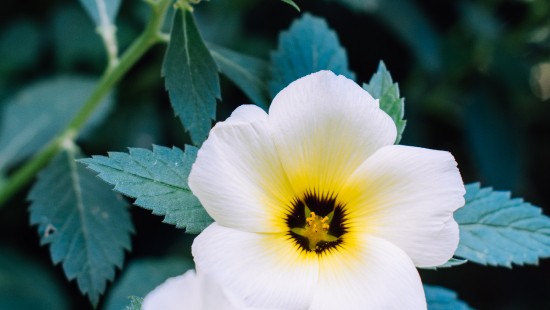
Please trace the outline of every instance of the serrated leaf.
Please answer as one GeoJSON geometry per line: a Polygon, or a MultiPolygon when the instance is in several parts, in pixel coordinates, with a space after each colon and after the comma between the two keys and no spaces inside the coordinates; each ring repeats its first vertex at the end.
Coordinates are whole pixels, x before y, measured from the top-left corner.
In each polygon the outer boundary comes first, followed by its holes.
{"type": "Polygon", "coordinates": [[[185,153],[177,147],[169,148],[158,146],[154,146],[152,151],[144,149],[132,148],[128,153],[111,152],[108,157],[104,156],[95,156],[80,161],[98,173],[100,178],[113,185],[115,190],[123,194],[136,199],[135,204],[148,210],[152,210],[154,215],[165,215],[164,222],[174,225],[179,228],[184,228],[189,233],[199,233],[213,221],[188,187],[187,180],[191,167],[196,158],[197,148],[190,146],[186,146],[185,153]]]}
{"type": "Polygon", "coordinates": [[[180,275],[184,273],[195,266],[191,258],[171,257],[170,258],[158,259],[148,258],[140,259],[130,262],[119,279],[110,291],[103,308],[106,310],[117,310],[124,309],[124,306],[128,304],[128,298],[135,296],[139,296],[143,297],[168,278],[180,275]]]}
{"type": "Polygon", "coordinates": [[[249,56],[238,53],[228,49],[213,45],[209,45],[210,51],[220,70],[224,74],[234,83],[257,105],[265,109],[268,107],[270,100],[269,90],[266,82],[269,75],[269,64],[262,60],[249,56]]]}
{"type": "Polygon", "coordinates": [[[304,76],[322,70],[331,70],[336,74],[340,74],[354,80],[355,74],[348,69],[348,62],[346,51],[342,47],[335,32],[329,28],[324,19],[316,17],[306,13],[298,20],[294,21],[289,30],[281,33],[279,37],[278,50],[271,53],[271,57],[272,77],[269,85],[272,96],[276,95],[282,89],[295,80],[304,76]]]}
{"type": "MultiPolygon", "coordinates": [[[[34,153],[45,145],[65,128],[82,106],[95,85],[95,81],[91,79],[77,76],[63,76],[33,84],[25,88],[5,103],[1,116],[0,127],[0,170],[3,170],[34,153]]],[[[112,97],[108,96],[104,101],[94,116],[92,123],[97,121],[105,115],[112,101],[112,97]]]]}
{"type": "Polygon", "coordinates": [[[472,309],[464,302],[460,300],[455,292],[443,287],[428,285],[424,285],[424,290],[428,307],[428,310],[467,310],[472,309]]]}
{"type": "Polygon", "coordinates": [[[165,79],[165,87],[168,91],[171,103],[176,115],[180,118],[185,128],[189,131],[191,138],[195,145],[199,145],[207,138],[212,122],[215,118],[216,100],[221,98],[218,70],[216,64],[204,43],[197,28],[192,12],[179,10],[175,15],[172,26],[171,37],[164,59],[162,74],[165,79]]]}
{"type": "Polygon", "coordinates": [[[50,253],[54,264],[62,263],[63,269],[69,281],[76,278],[81,293],[87,294],[93,305],[97,305],[100,296],[105,290],[107,280],[113,280],[116,267],[120,268],[124,260],[124,250],[130,250],[130,235],[133,229],[129,214],[122,199],[110,190],[109,186],[97,179],[93,173],[77,163],[78,152],[75,146],[61,151],[40,174],[29,195],[32,202],[30,209],[30,221],[32,225],[37,225],[42,244],[50,244],[50,253]]]}
{"type": "Polygon", "coordinates": [[[494,191],[490,188],[480,188],[480,183],[474,183],[466,186],[466,205],[455,212],[454,216],[460,228],[460,241],[455,255],[483,265],[503,266],[510,267],[514,264],[537,264],[540,258],[550,257],[550,218],[542,214],[542,210],[518,198],[510,199],[510,192],[494,191]]]}
{"type": "Polygon", "coordinates": [[[404,98],[401,99],[398,84],[393,82],[392,78],[384,63],[381,61],[375,74],[371,78],[368,84],[363,84],[363,88],[372,95],[375,99],[379,99],[380,108],[390,116],[394,122],[397,128],[397,136],[395,144],[399,143],[406,125],[406,121],[404,119],[404,98]]]}
{"type": "Polygon", "coordinates": [[[15,310],[19,309],[48,310],[53,309],[60,310],[69,309],[68,300],[59,282],[51,268],[47,268],[39,261],[34,257],[28,253],[21,253],[13,249],[2,246],[0,250],[0,309],[4,309],[15,310]]]}
{"type": "Polygon", "coordinates": [[[114,24],[113,22],[115,19],[119,9],[122,0],[80,0],[80,2],[97,26],[103,24],[102,18],[106,19],[109,24],[114,24]]]}

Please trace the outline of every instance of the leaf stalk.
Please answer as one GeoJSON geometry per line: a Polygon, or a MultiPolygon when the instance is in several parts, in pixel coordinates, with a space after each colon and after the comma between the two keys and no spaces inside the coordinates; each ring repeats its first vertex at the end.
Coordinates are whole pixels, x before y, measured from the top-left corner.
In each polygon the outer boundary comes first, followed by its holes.
{"type": "Polygon", "coordinates": [[[0,208],[14,195],[23,187],[27,185],[34,177],[59,151],[63,143],[69,139],[74,139],[93,113],[100,105],[102,101],[124,76],[143,56],[152,46],[165,41],[161,29],[168,9],[174,0],[160,0],[156,1],[145,1],[151,5],[152,13],[151,17],[141,35],[137,37],[128,49],[124,53],[117,62],[110,62],[106,69],[100,78],[96,86],[81,109],[64,130],[47,144],[29,160],[13,173],[9,177],[0,189],[0,208]]]}

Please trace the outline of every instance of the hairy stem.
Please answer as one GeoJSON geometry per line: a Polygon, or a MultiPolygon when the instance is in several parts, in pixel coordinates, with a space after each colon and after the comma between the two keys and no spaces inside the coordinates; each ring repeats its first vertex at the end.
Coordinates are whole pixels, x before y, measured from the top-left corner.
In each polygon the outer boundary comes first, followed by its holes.
{"type": "Polygon", "coordinates": [[[130,47],[126,50],[117,63],[108,66],[82,108],[64,130],[9,177],[0,189],[0,207],[17,192],[31,181],[38,171],[42,168],[56,155],[64,141],[74,138],[106,96],[121,79],[150,48],[157,43],[164,41],[164,36],[161,32],[167,10],[173,2],[173,0],[149,0],[152,10],[152,15],[146,27],[141,35],[137,37],[130,47]]]}

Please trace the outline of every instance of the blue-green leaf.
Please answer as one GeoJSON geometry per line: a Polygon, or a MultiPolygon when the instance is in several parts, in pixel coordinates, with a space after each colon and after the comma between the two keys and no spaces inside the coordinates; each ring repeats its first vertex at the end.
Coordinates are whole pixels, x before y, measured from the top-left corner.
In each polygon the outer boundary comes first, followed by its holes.
{"type": "Polygon", "coordinates": [[[466,303],[458,299],[457,295],[455,292],[443,287],[428,285],[424,285],[424,289],[428,306],[428,310],[467,310],[471,309],[466,303]]]}
{"type": "MultiPolygon", "coordinates": [[[[1,116],[0,127],[0,170],[3,170],[32,154],[44,146],[65,128],[82,106],[95,85],[94,80],[77,76],[63,76],[36,83],[25,88],[5,103],[1,116]]],[[[94,117],[95,122],[105,115],[112,101],[110,96],[103,102],[101,107],[94,117]]]]}
{"type": "Polygon", "coordinates": [[[537,264],[540,258],[550,257],[550,218],[542,214],[541,209],[531,205],[518,198],[510,199],[510,192],[494,191],[490,188],[480,188],[479,183],[466,185],[466,206],[456,211],[454,216],[460,228],[460,241],[455,255],[480,264],[487,265],[510,267],[514,264],[537,264]]]}
{"type": "Polygon", "coordinates": [[[144,149],[132,148],[128,153],[111,152],[108,157],[104,156],[94,156],[88,159],[80,160],[90,168],[99,173],[99,177],[109,183],[115,185],[115,190],[123,194],[136,199],[135,204],[146,209],[152,210],[154,214],[165,216],[164,222],[175,225],[179,228],[185,228],[187,233],[199,233],[213,221],[188,187],[187,180],[191,167],[196,158],[197,148],[186,145],[185,152],[175,147],[171,149],[166,147],[154,146],[152,151],[144,149]]]}
{"type": "Polygon", "coordinates": [[[181,12],[181,10],[175,13],[173,22],[170,41],[165,55],[162,73],[165,78],[165,86],[169,93],[171,104],[176,114],[181,120],[184,126],[189,131],[192,141],[199,146],[207,137],[215,116],[216,100],[221,98],[218,70],[215,62],[203,41],[198,30],[192,13],[188,11],[181,12]]]}
{"type": "Polygon", "coordinates": [[[368,84],[364,84],[363,88],[371,94],[375,99],[379,99],[380,108],[388,114],[393,120],[397,128],[397,137],[395,143],[397,144],[400,142],[406,123],[404,119],[404,98],[401,99],[398,84],[393,82],[392,78],[384,63],[381,60],[377,72],[372,77],[368,84]]]}
{"type": "Polygon", "coordinates": [[[98,25],[102,25],[106,22],[112,24],[118,12],[121,2],[121,0],[80,0],[80,2],[94,22],[98,25]]]}
{"type": "Polygon", "coordinates": [[[157,286],[164,282],[168,278],[181,275],[195,266],[193,262],[190,258],[174,257],[161,259],[144,258],[130,262],[119,279],[115,284],[106,299],[104,306],[104,310],[117,310],[124,309],[124,306],[128,304],[128,299],[132,296],[139,296],[143,297],[157,286]]]}
{"type": "Polygon", "coordinates": [[[348,69],[348,61],[346,52],[342,47],[335,32],[330,29],[324,19],[316,17],[306,13],[298,20],[293,23],[288,31],[282,32],[279,38],[278,50],[273,52],[271,56],[272,78],[269,85],[272,96],[276,95],[282,89],[295,80],[309,74],[322,70],[330,70],[337,74],[343,75],[354,80],[355,74],[348,69]]]}
{"type": "Polygon", "coordinates": [[[269,64],[259,59],[232,51],[228,49],[212,45],[209,45],[210,51],[220,70],[224,74],[234,83],[257,105],[267,110],[270,101],[270,97],[267,84],[267,80],[269,75],[269,64]]]}
{"type": "Polygon", "coordinates": [[[36,183],[29,194],[29,198],[32,202],[30,209],[30,220],[32,225],[37,225],[42,244],[50,244],[50,254],[55,265],[61,262],[68,280],[76,279],[81,292],[88,295],[91,302],[96,305],[105,289],[107,280],[113,280],[115,273],[115,266],[120,268],[124,260],[124,250],[130,250],[130,235],[133,229],[125,201],[110,190],[109,186],[97,179],[93,173],[77,163],[78,151],[75,146],[69,146],[57,155],[49,165],[39,175],[36,183]]]}
{"type": "Polygon", "coordinates": [[[0,309],[19,310],[31,309],[36,310],[45,310],[56,309],[58,310],[69,309],[68,299],[65,295],[59,282],[53,273],[53,269],[46,268],[38,261],[30,255],[17,252],[12,249],[0,246],[0,309]]]}

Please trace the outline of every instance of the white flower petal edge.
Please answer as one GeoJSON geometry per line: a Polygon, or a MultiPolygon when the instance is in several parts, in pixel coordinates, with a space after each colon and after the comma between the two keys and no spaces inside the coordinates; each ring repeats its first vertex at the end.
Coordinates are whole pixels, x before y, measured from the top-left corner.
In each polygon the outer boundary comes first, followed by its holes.
{"type": "Polygon", "coordinates": [[[247,310],[260,309],[247,307],[244,302],[222,288],[213,278],[208,275],[202,274],[196,274],[194,270],[190,270],[180,276],[174,277],[168,279],[152,291],[144,298],[141,309],[144,310],[179,310],[183,309],[196,310],[247,310]]]}
{"type": "Polygon", "coordinates": [[[426,301],[421,281],[418,272],[407,254],[391,243],[379,238],[367,235],[361,235],[355,242],[361,246],[352,250],[335,251],[329,255],[320,257],[320,275],[313,302],[309,309],[316,310],[345,309],[349,310],[406,309],[426,309],[426,301]]]}
{"type": "Polygon", "coordinates": [[[275,218],[274,214],[280,214],[286,205],[284,198],[292,194],[279,160],[271,137],[266,113],[258,107],[249,105],[238,108],[227,121],[218,123],[211,131],[209,136],[200,149],[189,176],[189,186],[205,208],[209,215],[221,225],[246,231],[259,232],[274,232],[284,230],[283,224],[275,218]]]}
{"type": "Polygon", "coordinates": [[[274,99],[269,111],[269,121],[276,147],[279,153],[281,161],[294,190],[299,194],[314,188],[329,188],[337,190],[363,161],[380,147],[393,144],[396,138],[396,127],[391,118],[378,107],[378,101],[354,82],[343,76],[337,76],[329,71],[321,71],[296,80],[280,92],[274,99]]]}
{"type": "Polygon", "coordinates": [[[191,309],[200,309],[200,301],[197,297],[199,292],[199,286],[195,285],[195,272],[191,270],[180,276],[170,278],[150,292],[145,297],[142,303],[141,310],[153,310],[157,309],[174,310],[181,309],[183,305],[187,305],[191,309]]]}
{"type": "Polygon", "coordinates": [[[443,264],[454,255],[459,239],[458,227],[453,217],[454,211],[464,205],[465,189],[453,156],[448,152],[398,145],[383,147],[374,154],[357,170],[348,183],[348,195],[356,197],[350,203],[352,212],[349,217],[353,219],[352,225],[369,228],[369,232],[393,243],[403,250],[410,256],[417,267],[429,267],[443,264]]]}
{"type": "Polygon", "coordinates": [[[269,307],[289,310],[298,309],[307,309],[312,299],[313,293],[319,270],[316,256],[305,254],[298,249],[283,235],[250,233],[224,227],[214,222],[202,232],[193,242],[192,250],[198,272],[212,274],[220,284],[236,294],[250,306],[259,307],[269,307]]]}

